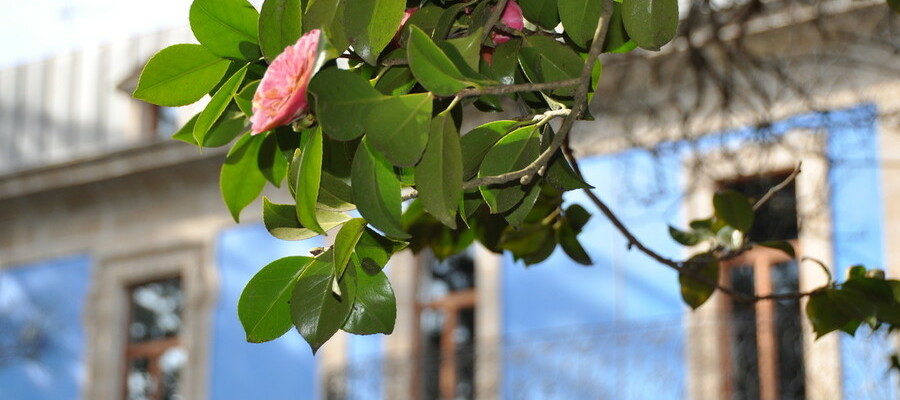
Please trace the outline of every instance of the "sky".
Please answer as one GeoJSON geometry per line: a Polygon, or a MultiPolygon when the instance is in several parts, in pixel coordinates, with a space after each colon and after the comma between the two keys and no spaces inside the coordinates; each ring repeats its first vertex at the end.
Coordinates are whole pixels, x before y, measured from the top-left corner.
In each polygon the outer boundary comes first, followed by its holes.
{"type": "Polygon", "coordinates": [[[92,45],[108,42],[117,38],[151,32],[167,27],[187,24],[190,0],[0,0],[3,11],[0,15],[0,29],[2,48],[0,52],[0,68],[11,66],[92,45]]]}

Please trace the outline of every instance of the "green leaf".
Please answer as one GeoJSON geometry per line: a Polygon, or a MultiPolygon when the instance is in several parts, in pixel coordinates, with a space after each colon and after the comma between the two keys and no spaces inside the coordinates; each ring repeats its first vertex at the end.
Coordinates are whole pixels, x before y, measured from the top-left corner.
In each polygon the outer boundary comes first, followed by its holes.
{"type": "MultiPolygon", "coordinates": [[[[265,226],[272,236],[284,240],[302,240],[318,236],[319,234],[303,226],[297,218],[294,204],[278,204],[270,202],[267,198],[263,197],[263,218],[265,226]]],[[[322,228],[327,231],[351,219],[349,216],[343,213],[324,210],[320,209],[316,211],[316,218],[322,228]]]]}
{"type": "Polygon", "coordinates": [[[230,62],[218,57],[202,46],[194,44],[178,44],[166,48],[155,54],[147,63],[141,73],[137,87],[132,95],[136,98],[161,106],[174,107],[187,105],[195,102],[208,93],[221,80],[229,66],[230,62]]]}
{"type": "Polygon", "coordinates": [[[172,135],[172,139],[178,140],[192,145],[199,146],[199,145],[193,135],[193,128],[199,115],[200,114],[196,114],[186,123],[172,135]]]}
{"type": "Polygon", "coordinates": [[[387,97],[373,106],[364,122],[369,143],[395,165],[402,167],[415,165],[421,157],[427,143],[429,126],[431,121],[433,96],[429,93],[414,94],[394,97],[387,97]]]}
{"type": "Polygon", "coordinates": [[[221,57],[248,60],[254,60],[260,58],[260,50],[258,46],[258,23],[259,15],[255,8],[246,0],[194,0],[190,8],[189,18],[192,31],[199,42],[213,53],[221,57]]]}
{"type": "Polygon", "coordinates": [[[713,202],[715,215],[723,220],[732,227],[743,232],[749,231],[753,224],[754,216],[752,206],[747,198],[742,194],[733,190],[719,191],[714,195],[713,202]]]}
{"type": "Polygon", "coordinates": [[[784,241],[763,241],[765,242],[754,243],[757,245],[772,248],[783,251],[792,258],[796,258],[794,247],[788,242],[784,241]]]}
{"type": "Polygon", "coordinates": [[[844,327],[850,322],[850,317],[841,312],[828,293],[836,289],[829,289],[823,292],[815,293],[810,296],[806,306],[806,312],[809,319],[818,338],[826,334],[844,327]]]}
{"type": "Polygon", "coordinates": [[[290,306],[289,302],[296,282],[314,260],[312,257],[294,256],[278,259],[265,266],[251,278],[242,292],[238,304],[238,316],[245,331],[248,342],[259,343],[276,339],[289,331],[292,325],[290,306]]]}
{"type": "Polygon", "coordinates": [[[366,139],[363,139],[353,160],[351,178],[354,202],[362,216],[374,226],[390,236],[403,239],[410,237],[400,226],[401,202],[400,183],[396,176],[390,163],[382,156],[369,146],[366,139]]]}
{"type": "MultiPolygon", "coordinates": [[[[594,188],[583,180],[575,172],[560,149],[551,156],[545,175],[546,180],[553,187],[562,191],[567,191],[581,189],[594,188]]],[[[553,140],[554,136],[553,129],[548,125],[544,125],[543,136],[541,151],[545,151],[549,147],[553,140]]]]}
{"type": "Polygon", "coordinates": [[[325,134],[337,140],[346,141],[352,140],[363,134],[365,117],[369,114],[371,107],[386,98],[375,89],[363,78],[352,72],[329,67],[319,72],[310,82],[309,91],[315,98],[317,118],[325,134]]]}
{"type": "Polygon", "coordinates": [[[841,310],[846,315],[853,319],[860,320],[864,320],[875,315],[877,310],[876,306],[870,298],[868,298],[867,294],[845,284],[841,289],[829,290],[827,294],[837,308],[841,310]]]}
{"type": "Polygon", "coordinates": [[[317,208],[332,211],[349,211],[357,208],[352,202],[352,189],[346,182],[323,170],[321,177],[321,185],[319,189],[319,194],[317,208]]]}
{"type": "Polygon", "coordinates": [[[490,150],[501,138],[514,129],[518,122],[510,120],[502,120],[488,123],[475,128],[461,137],[460,142],[462,154],[466,154],[463,160],[463,175],[464,179],[470,178],[477,173],[485,156],[490,150]]]}
{"type": "Polygon", "coordinates": [[[357,284],[357,290],[353,308],[342,329],[347,332],[360,335],[366,335],[379,333],[388,334],[392,333],[395,325],[397,308],[395,296],[386,274],[380,270],[368,270],[362,267],[362,263],[356,262],[354,266],[357,284]]]}
{"type": "Polygon", "coordinates": [[[405,66],[388,66],[386,71],[375,84],[375,88],[384,95],[397,96],[407,94],[415,86],[416,81],[409,67],[405,66]]]}
{"type": "Polygon", "coordinates": [[[556,28],[560,21],[560,17],[558,11],[557,0],[520,0],[519,3],[522,9],[523,14],[526,19],[536,24],[545,29],[552,30],[556,28]]]}
{"type": "Polygon", "coordinates": [[[564,214],[568,223],[576,233],[580,233],[591,217],[591,214],[580,205],[578,204],[573,204],[566,208],[564,214]]]}
{"type": "Polygon", "coordinates": [[[432,120],[428,143],[420,163],[415,167],[416,185],[421,200],[425,210],[451,229],[456,229],[456,211],[462,196],[462,154],[460,146],[460,139],[453,119],[447,114],[440,114],[432,120]]]}
{"type": "Polygon", "coordinates": [[[280,187],[282,181],[287,173],[289,163],[280,150],[277,136],[272,132],[268,132],[261,147],[258,161],[258,165],[260,170],[267,180],[275,186],[280,187]]]}
{"type": "Polygon", "coordinates": [[[239,215],[242,209],[255,200],[261,193],[266,181],[265,177],[258,168],[258,157],[261,145],[265,138],[265,135],[245,135],[235,143],[229,152],[222,167],[220,177],[220,188],[225,203],[235,221],[239,223],[239,215]]]}
{"type": "Polygon", "coordinates": [[[446,40],[446,43],[454,48],[468,67],[473,71],[477,71],[479,67],[479,62],[481,49],[482,35],[482,28],[478,28],[473,32],[468,35],[452,39],[446,40]]]}
{"type": "Polygon", "coordinates": [[[334,247],[334,259],[335,275],[338,280],[342,278],[349,262],[352,254],[366,227],[366,220],[362,218],[354,218],[343,225],[335,238],[334,247]]]}
{"type": "Polygon", "coordinates": [[[573,260],[583,265],[588,266],[593,265],[592,260],[580,243],[577,238],[577,233],[568,222],[563,222],[557,232],[557,240],[566,254],[573,260]]]}
{"type": "Polygon", "coordinates": [[[246,64],[227,80],[216,92],[212,97],[207,105],[197,118],[193,131],[193,135],[198,143],[204,143],[206,134],[214,124],[225,111],[237,91],[247,72],[246,64]]]}
{"type": "Polygon", "coordinates": [[[638,46],[631,40],[625,28],[622,15],[622,5],[617,2],[613,2],[613,11],[610,20],[603,48],[603,52],[622,53],[627,53],[638,46]]]}
{"type": "Polygon", "coordinates": [[[865,277],[866,269],[864,266],[860,265],[855,265],[851,267],[850,267],[847,272],[848,279],[859,278],[865,277]]]}
{"type": "Polygon", "coordinates": [[[292,320],[297,330],[309,344],[314,353],[332,336],[343,326],[352,309],[356,292],[356,281],[349,275],[337,282],[342,296],[335,295],[332,290],[333,270],[331,249],[318,257],[307,267],[307,271],[298,280],[292,293],[290,306],[292,320]]]}
{"type": "Polygon", "coordinates": [[[396,34],[403,16],[406,4],[402,1],[390,0],[347,0],[347,6],[344,12],[344,22],[345,32],[356,54],[371,65],[376,65],[379,54],[396,34]]]}
{"type": "Polygon", "coordinates": [[[411,26],[407,54],[409,65],[414,75],[422,86],[433,93],[444,96],[450,96],[469,86],[473,86],[463,75],[457,67],[443,51],[420,29],[415,26],[411,26]]]}
{"type": "Polygon", "coordinates": [[[239,113],[230,113],[226,111],[225,116],[215,123],[207,133],[204,138],[203,146],[211,148],[224,146],[228,144],[241,134],[248,131],[247,119],[239,113]]]}
{"type": "Polygon", "coordinates": [[[489,66],[489,75],[496,80],[505,85],[511,85],[516,83],[515,78],[516,73],[519,69],[519,52],[523,42],[522,39],[514,38],[496,47],[492,56],[492,62],[489,66]]]}
{"type": "Polygon", "coordinates": [[[575,44],[582,48],[587,49],[596,29],[601,13],[601,1],[593,0],[558,0],[558,9],[560,18],[566,33],[575,44]]]}
{"type": "Polygon", "coordinates": [[[369,228],[365,228],[359,240],[356,245],[355,250],[361,264],[365,269],[372,265],[376,266],[379,270],[385,266],[393,254],[400,251],[405,248],[407,244],[405,242],[395,241],[386,238],[369,228]]]}
{"type": "MultiPolygon", "coordinates": [[[[709,284],[695,279],[684,273],[679,273],[679,282],[681,286],[681,294],[683,299],[692,309],[696,309],[706,302],[715,290],[715,286],[709,284]]],[[[719,272],[719,264],[716,258],[709,254],[705,253],[694,256],[686,262],[685,267],[693,271],[713,283],[718,282],[719,272]]]]}
{"type": "MultiPolygon", "coordinates": [[[[530,36],[525,43],[528,47],[520,48],[519,53],[520,63],[525,74],[529,81],[533,83],[540,83],[566,80],[578,77],[584,64],[584,60],[569,47],[549,37],[543,36],[530,36]]],[[[557,96],[571,96],[574,92],[576,86],[571,86],[554,90],[549,93],[557,96]]]]}
{"type": "Polygon", "coordinates": [[[502,214],[510,225],[517,229],[518,229],[529,214],[534,206],[540,194],[542,186],[540,182],[532,182],[528,185],[525,185],[526,194],[521,201],[510,210],[502,214]]]}
{"type": "Polygon", "coordinates": [[[900,0],[887,0],[887,3],[889,6],[895,13],[900,14],[900,0]]]}
{"type": "Polygon", "coordinates": [[[683,231],[676,228],[670,225],[668,229],[671,237],[677,242],[682,245],[687,246],[693,246],[699,243],[703,238],[699,235],[692,231],[683,231]]]}
{"type": "MultiPolygon", "coordinates": [[[[540,148],[539,129],[533,126],[527,126],[514,131],[499,140],[488,152],[479,171],[478,177],[495,176],[524,168],[538,157],[540,148]]],[[[520,184],[518,179],[505,184],[489,186],[483,186],[479,188],[492,213],[502,213],[508,211],[522,200],[529,189],[520,184]]]]}
{"type": "Polygon", "coordinates": [[[647,50],[657,51],[674,37],[677,29],[679,13],[677,0],[622,0],[622,15],[625,28],[630,38],[640,47],[647,50]]]}
{"type": "Polygon", "coordinates": [[[344,24],[344,17],[347,1],[345,0],[310,0],[305,12],[303,21],[304,33],[316,29],[321,29],[327,32],[329,40],[339,53],[347,49],[349,43],[345,33],[344,24]]]}
{"type": "Polygon", "coordinates": [[[235,102],[239,109],[248,117],[253,116],[252,107],[252,100],[258,87],[260,80],[255,80],[244,86],[234,97],[235,102]]]}
{"type": "Polygon", "coordinates": [[[265,0],[261,8],[258,25],[259,42],[262,53],[267,61],[271,63],[286,47],[295,44],[302,34],[302,6],[300,0],[265,0]]]}
{"type": "Polygon", "coordinates": [[[320,226],[316,218],[317,203],[322,172],[323,142],[321,125],[317,128],[307,131],[309,135],[301,151],[298,170],[295,187],[296,211],[298,219],[303,226],[321,234],[325,233],[324,229],[320,226]]]}

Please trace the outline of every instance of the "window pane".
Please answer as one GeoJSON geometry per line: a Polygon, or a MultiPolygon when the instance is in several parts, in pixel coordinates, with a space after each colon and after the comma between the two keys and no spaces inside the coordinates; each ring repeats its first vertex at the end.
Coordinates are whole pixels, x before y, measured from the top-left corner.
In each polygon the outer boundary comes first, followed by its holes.
{"type": "Polygon", "coordinates": [[[150,373],[149,368],[150,361],[146,358],[133,358],[128,361],[128,369],[126,379],[126,387],[127,393],[126,398],[129,400],[148,400],[152,398],[156,385],[156,381],[150,373]]]}
{"type": "MultiPolygon", "coordinates": [[[[778,356],[779,380],[778,385],[781,398],[786,399],[801,399],[805,397],[805,384],[803,364],[803,349],[800,304],[798,300],[780,300],[775,303],[775,327],[778,356]]],[[[799,290],[798,269],[796,261],[792,261],[774,265],[771,271],[774,294],[795,292],[799,290]]]]}
{"type": "Polygon", "coordinates": [[[429,309],[423,309],[420,315],[420,324],[422,335],[421,339],[422,343],[421,353],[422,359],[422,398],[435,399],[440,398],[440,388],[439,383],[441,356],[441,335],[444,322],[444,317],[443,313],[437,310],[429,309]]]}
{"type": "MultiPolygon", "coordinates": [[[[732,392],[732,400],[753,400],[759,398],[759,376],[756,317],[755,304],[731,301],[732,311],[730,327],[730,346],[732,369],[734,378],[732,392]]],[[[730,269],[731,287],[738,292],[748,295],[754,295],[754,269],[748,265],[730,269]]]]}
{"type": "Polygon", "coordinates": [[[173,347],[166,350],[160,358],[159,365],[161,373],[162,387],[162,400],[181,400],[182,398],[178,391],[179,387],[178,383],[183,369],[187,360],[187,354],[181,347],[173,347]]]}
{"type": "Polygon", "coordinates": [[[452,292],[465,290],[475,288],[475,283],[474,262],[471,256],[466,253],[455,255],[443,261],[439,261],[434,258],[430,263],[430,268],[426,268],[423,272],[422,289],[420,296],[421,301],[426,302],[442,298],[452,292]]]}
{"type": "Polygon", "coordinates": [[[471,308],[459,310],[458,323],[454,333],[454,338],[456,349],[456,369],[457,373],[456,392],[456,400],[475,399],[474,387],[475,383],[475,309],[471,308]]]}
{"type": "Polygon", "coordinates": [[[129,337],[131,342],[138,342],[165,338],[174,336],[178,334],[182,326],[181,314],[183,306],[183,298],[180,279],[174,278],[166,280],[149,283],[134,287],[131,292],[131,320],[129,328],[129,337]]]}

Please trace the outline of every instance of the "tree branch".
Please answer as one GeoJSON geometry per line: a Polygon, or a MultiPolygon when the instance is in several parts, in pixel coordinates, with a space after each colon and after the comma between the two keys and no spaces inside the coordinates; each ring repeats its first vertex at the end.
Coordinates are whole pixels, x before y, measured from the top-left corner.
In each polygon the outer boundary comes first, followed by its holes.
{"type": "Polygon", "coordinates": [[[539,83],[533,83],[495,86],[490,86],[478,89],[474,88],[464,89],[457,93],[456,96],[465,97],[489,94],[497,95],[520,92],[539,91],[550,89],[555,89],[577,85],[582,82],[580,78],[572,78],[567,80],[539,83]]]}
{"type": "Polygon", "coordinates": [[[789,185],[796,177],[801,171],[802,162],[799,162],[791,174],[778,184],[769,189],[752,207],[752,210],[755,212],[761,207],[775,194],[789,185]]]}

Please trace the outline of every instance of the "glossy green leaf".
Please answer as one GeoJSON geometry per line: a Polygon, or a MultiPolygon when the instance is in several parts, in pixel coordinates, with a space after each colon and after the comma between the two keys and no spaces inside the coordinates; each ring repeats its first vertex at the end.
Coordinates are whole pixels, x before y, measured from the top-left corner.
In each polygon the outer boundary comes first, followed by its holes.
{"type": "Polygon", "coordinates": [[[559,17],[563,25],[565,32],[574,43],[584,49],[587,49],[594,35],[601,13],[601,1],[595,0],[558,0],[558,5],[559,17]]]}
{"type": "Polygon", "coordinates": [[[387,70],[380,78],[375,85],[375,88],[384,95],[397,96],[407,94],[416,85],[416,80],[408,66],[390,66],[387,70]]]}
{"type": "Polygon", "coordinates": [[[566,222],[561,225],[557,232],[557,239],[564,252],[574,261],[580,264],[587,266],[593,265],[593,262],[577,238],[577,233],[570,224],[566,222]]]}
{"type": "MultiPolygon", "coordinates": [[[[296,215],[295,205],[291,204],[278,204],[270,202],[267,198],[263,197],[263,218],[265,226],[272,236],[284,240],[302,240],[314,237],[320,234],[303,226],[299,221],[296,215]]],[[[316,212],[316,218],[322,228],[327,231],[350,220],[350,216],[343,213],[319,209],[316,212]]]]}
{"type": "Polygon", "coordinates": [[[410,236],[400,227],[401,202],[400,183],[393,171],[392,165],[381,155],[368,145],[365,138],[358,148],[353,161],[351,177],[354,202],[362,215],[372,225],[390,236],[403,239],[410,236]]]}
{"type": "Polygon", "coordinates": [[[338,233],[335,237],[334,248],[333,248],[335,275],[338,279],[342,278],[350,260],[351,256],[366,227],[366,220],[362,218],[354,218],[343,225],[338,233]]]}
{"type": "MultiPolygon", "coordinates": [[[[579,189],[594,188],[576,174],[560,149],[550,158],[545,175],[546,181],[553,187],[562,191],[567,191],[579,189]]],[[[553,141],[554,135],[553,129],[549,126],[544,126],[541,152],[545,151],[553,141]]]]}
{"type": "Polygon", "coordinates": [[[677,29],[679,16],[677,0],[622,0],[622,15],[624,26],[631,40],[635,42],[638,46],[646,50],[657,51],[674,37],[677,29]]]}
{"type": "Polygon", "coordinates": [[[515,84],[515,75],[519,68],[519,52],[523,42],[521,39],[514,38],[496,47],[491,58],[492,61],[489,67],[489,75],[500,83],[506,85],[510,85],[515,84]]]}
{"type": "MultiPolygon", "coordinates": [[[[488,152],[479,171],[478,177],[494,176],[518,170],[527,166],[538,157],[540,148],[539,128],[532,126],[527,126],[514,131],[499,140],[488,152]]],[[[502,213],[509,210],[520,202],[529,189],[523,186],[516,180],[505,184],[489,186],[483,186],[479,188],[492,213],[502,213]]]]}
{"type": "Polygon", "coordinates": [[[371,65],[375,65],[380,53],[395,35],[400,26],[400,22],[404,14],[406,4],[402,1],[390,0],[346,0],[347,5],[344,12],[344,26],[349,42],[356,54],[371,65]]]}
{"type": "Polygon", "coordinates": [[[295,256],[277,259],[264,267],[252,277],[243,290],[238,303],[238,315],[246,334],[247,342],[259,343],[276,339],[289,331],[292,325],[290,306],[289,302],[296,282],[314,260],[312,257],[295,256]]]}
{"type": "Polygon", "coordinates": [[[284,156],[279,147],[278,138],[274,133],[271,132],[266,134],[266,138],[261,146],[258,162],[259,169],[268,181],[276,187],[280,187],[281,183],[287,174],[289,161],[284,156]]]}
{"type": "Polygon", "coordinates": [[[380,270],[368,270],[356,261],[353,265],[356,274],[357,290],[353,308],[342,329],[347,332],[360,335],[365,335],[381,333],[386,334],[392,333],[395,325],[397,308],[395,296],[386,274],[380,270]]]}
{"type": "Polygon", "coordinates": [[[388,239],[382,236],[370,228],[365,228],[360,238],[355,247],[355,251],[363,267],[370,269],[380,269],[385,266],[393,254],[402,250],[406,247],[407,243],[388,239]]]}
{"type": "Polygon", "coordinates": [[[134,97],[157,105],[171,107],[184,106],[195,102],[212,90],[223,76],[228,68],[230,62],[218,57],[202,46],[194,44],[178,44],[166,48],[155,54],[147,63],[141,73],[137,87],[133,93],[134,97]]]}
{"type": "Polygon", "coordinates": [[[519,3],[522,9],[523,14],[526,19],[536,24],[545,29],[552,30],[556,28],[560,21],[558,10],[557,0],[520,0],[519,3]]]}
{"type": "MultiPolygon", "coordinates": [[[[549,37],[541,36],[532,36],[525,41],[526,47],[519,49],[520,64],[528,80],[534,83],[552,82],[566,80],[578,77],[584,64],[584,60],[569,47],[549,37]]],[[[571,96],[576,86],[554,89],[551,93],[558,96],[571,96]]]]}
{"type": "Polygon", "coordinates": [[[763,241],[765,242],[754,243],[757,245],[776,249],[782,251],[788,255],[792,258],[796,258],[794,247],[789,242],[783,241],[763,241]]]}
{"type": "Polygon", "coordinates": [[[266,181],[265,176],[258,170],[258,157],[261,145],[265,138],[264,135],[245,135],[235,143],[229,152],[222,167],[220,177],[220,188],[225,203],[235,221],[238,222],[241,210],[254,201],[261,193],[266,181]]]}
{"type": "Polygon", "coordinates": [[[692,231],[683,231],[676,228],[670,225],[668,228],[669,234],[671,238],[680,244],[686,246],[693,246],[699,243],[703,238],[699,235],[692,231]]]}
{"type": "Polygon", "coordinates": [[[684,273],[679,273],[679,282],[681,286],[681,294],[683,299],[692,309],[696,309],[706,302],[712,295],[715,290],[714,284],[718,282],[719,274],[719,264],[717,258],[705,253],[694,256],[685,263],[685,268],[692,270],[695,273],[704,278],[713,284],[700,281],[684,273]]]}
{"type": "Polygon", "coordinates": [[[217,120],[222,116],[238,89],[246,74],[247,68],[245,65],[233,75],[222,85],[218,89],[202,112],[199,115],[194,126],[193,135],[198,143],[204,143],[206,134],[217,120]]]}
{"type": "Polygon", "coordinates": [[[245,85],[234,97],[235,103],[244,114],[249,117],[253,115],[252,108],[252,100],[258,87],[260,80],[255,80],[245,85]]]}
{"type": "Polygon", "coordinates": [[[746,196],[734,190],[719,191],[714,195],[713,202],[715,213],[717,217],[722,219],[729,225],[734,228],[744,232],[749,231],[753,224],[754,216],[752,206],[746,196]]]}
{"type": "Polygon", "coordinates": [[[332,211],[349,211],[357,208],[352,202],[352,189],[346,182],[323,170],[322,174],[317,207],[321,209],[332,211]]]}
{"type": "Polygon", "coordinates": [[[193,0],[189,14],[189,18],[192,31],[199,42],[213,53],[221,57],[248,60],[254,60],[260,58],[260,50],[258,44],[258,25],[259,15],[256,9],[246,0],[193,0]]]}
{"type": "Polygon", "coordinates": [[[302,36],[302,9],[301,0],[265,0],[262,5],[259,18],[258,27],[259,42],[262,53],[267,61],[271,62],[288,46],[293,45],[302,36]]]}
{"type": "Polygon", "coordinates": [[[330,67],[319,72],[310,82],[309,91],[315,97],[316,111],[317,118],[325,134],[337,140],[348,141],[356,138],[364,133],[364,121],[372,106],[388,98],[382,95],[363,78],[352,72],[330,67]]]}
{"type": "Polygon", "coordinates": [[[321,126],[319,128],[306,131],[309,136],[306,140],[300,153],[300,158],[294,160],[300,163],[297,171],[295,187],[296,211],[298,219],[303,226],[316,232],[324,234],[325,232],[316,219],[316,213],[322,169],[323,143],[321,126]]]}
{"type": "Polygon", "coordinates": [[[338,52],[342,52],[347,49],[349,43],[345,33],[344,18],[347,0],[310,0],[305,12],[303,22],[303,31],[307,32],[314,29],[321,29],[328,33],[328,39],[338,52]]]}
{"type": "Polygon", "coordinates": [[[810,296],[806,306],[806,313],[818,338],[828,333],[842,328],[850,322],[850,318],[841,311],[827,293],[836,289],[829,289],[823,292],[817,293],[810,296]]]}
{"type": "Polygon", "coordinates": [[[297,330],[310,346],[314,353],[332,336],[343,326],[352,309],[356,293],[356,284],[355,277],[348,276],[338,281],[342,296],[336,296],[332,290],[333,270],[331,249],[316,258],[298,280],[292,293],[290,306],[292,320],[297,330]]]}
{"type": "Polygon", "coordinates": [[[482,28],[478,28],[473,32],[468,35],[452,39],[447,40],[446,43],[453,47],[462,59],[471,70],[477,71],[479,67],[479,62],[481,49],[482,35],[482,28]]]}
{"type": "Polygon", "coordinates": [[[410,30],[410,36],[407,51],[407,58],[412,72],[422,86],[438,95],[449,96],[467,87],[472,85],[445,53],[418,27],[412,26],[410,30]]]}
{"type": "Polygon", "coordinates": [[[517,229],[518,229],[532,210],[541,192],[541,182],[533,182],[525,187],[526,193],[521,202],[520,202],[511,209],[503,214],[504,217],[510,225],[517,229]]]}
{"type": "Polygon", "coordinates": [[[638,47],[629,37],[624,24],[622,14],[622,5],[617,2],[613,2],[613,11],[611,15],[609,25],[603,47],[603,52],[620,53],[626,53],[638,47]]]}
{"type": "Polygon", "coordinates": [[[196,140],[193,135],[193,128],[199,115],[200,114],[196,114],[186,123],[180,128],[172,135],[172,139],[178,140],[193,145],[198,146],[196,140]]]}
{"type": "Polygon", "coordinates": [[[432,111],[432,104],[433,96],[429,93],[415,94],[386,98],[372,107],[364,122],[369,143],[395,165],[402,167],[415,165],[420,159],[428,141],[428,134],[432,111]]]}
{"type": "Polygon", "coordinates": [[[451,229],[456,229],[456,211],[462,196],[462,155],[459,135],[453,120],[448,114],[440,114],[432,120],[427,146],[420,162],[415,169],[416,187],[425,210],[451,229]]]}
{"type": "Polygon", "coordinates": [[[831,290],[827,291],[827,294],[837,308],[852,319],[863,320],[876,315],[877,310],[876,304],[868,297],[867,293],[859,291],[852,287],[845,286],[840,289],[831,290]]]}
{"type": "Polygon", "coordinates": [[[587,224],[592,215],[579,204],[573,204],[564,210],[564,214],[568,224],[576,233],[580,233],[585,225],[587,224]]]}
{"type": "Polygon", "coordinates": [[[475,128],[463,135],[460,141],[462,154],[466,154],[463,160],[463,175],[464,179],[470,178],[477,173],[485,156],[490,150],[501,138],[514,129],[518,122],[509,120],[501,120],[488,123],[475,128]]]}

